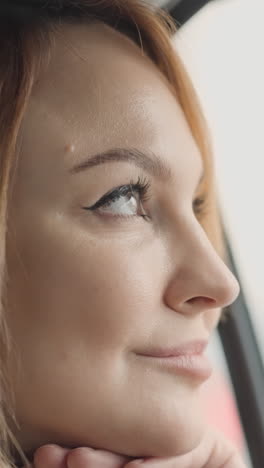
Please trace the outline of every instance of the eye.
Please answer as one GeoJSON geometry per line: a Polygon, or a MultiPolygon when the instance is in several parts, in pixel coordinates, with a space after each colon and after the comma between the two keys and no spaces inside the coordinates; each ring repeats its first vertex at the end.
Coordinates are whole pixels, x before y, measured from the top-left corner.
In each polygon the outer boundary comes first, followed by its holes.
{"type": "Polygon", "coordinates": [[[149,199],[150,182],[146,179],[142,179],[139,177],[138,182],[132,181],[127,185],[123,185],[107,193],[101,198],[91,207],[84,207],[84,209],[99,213],[100,214],[112,215],[114,217],[130,218],[135,217],[141,217],[144,219],[150,218],[142,210],[142,204],[149,199]],[[140,206],[141,212],[138,210],[140,206]]]}

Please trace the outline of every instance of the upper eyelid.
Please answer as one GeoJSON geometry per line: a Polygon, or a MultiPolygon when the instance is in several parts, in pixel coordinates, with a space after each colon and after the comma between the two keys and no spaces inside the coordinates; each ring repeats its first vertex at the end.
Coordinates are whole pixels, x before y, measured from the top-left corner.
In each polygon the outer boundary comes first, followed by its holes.
{"type": "MultiPolygon", "coordinates": [[[[114,193],[119,191],[122,189],[127,189],[128,192],[139,183],[133,182],[131,181],[130,183],[126,184],[122,184],[111,189],[100,197],[93,205],[88,207],[90,209],[94,210],[101,206],[103,204],[104,198],[107,203],[107,199],[114,193]]],[[[149,190],[150,186],[147,186],[149,187],[145,190],[149,190]]],[[[122,196],[121,192],[120,195],[121,196],[122,196]]],[[[124,194],[123,194],[124,196],[126,195],[124,194]]]]}
{"type": "MultiPolygon", "coordinates": [[[[106,203],[109,197],[116,192],[118,193],[121,189],[126,189],[129,193],[130,188],[132,192],[133,187],[137,186],[137,182],[131,182],[127,184],[122,184],[111,189],[101,196],[90,208],[96,209],[97,205],[101,205],[105,199],[106,203]]],[[[198,206],[202,205],[201,206],[205,205],[207,198],[207,194],[204,189],[199,191],[199,184],[197,189],[196,189],[194,193],[197,193],[195,197],[196,198],[192,198],[192,206],[196,201],[200,202],[198,206]]],[[[152,187],[152,183],[148,182],[146,183],[147,187],[146,191],[149,192],[152,187]]],[[[122,196],[122,193],[120,193],[120,196],[122,196]]],[[[125,192],[123,195],[126,196],[125,192]]],[[[139,190],[136,191],[139,192],[139,190]]]]}
{"type": "MultiPolygon", "coordinates": [[[[109,196],[114,192],[119,190],[123,188],[127,188],[132,187],[137,185],[137,181],[135,180],[136,181],[132,181],[129,183],[124,183],[116,186],[107,191],[107,192],[100,197],[96,203],[100,201],[100,200],[109,196]]],[[[198,198],[206,198],[207,194],[206,195],[206,191],[203,186],[202,188],[202,183],[204,180],[204,173],[200,178],[197,185],[196,186],[194,192],[193,190],[193,195],[195,195],[195,198],[192,197],[193,201],[198,198]]],[[[150,179],[152,178],[145,178],[147,179],[143,179],[148,181],[148,191],[152,191],[153,186],[155,186],[155,182],[150,179]]]]}

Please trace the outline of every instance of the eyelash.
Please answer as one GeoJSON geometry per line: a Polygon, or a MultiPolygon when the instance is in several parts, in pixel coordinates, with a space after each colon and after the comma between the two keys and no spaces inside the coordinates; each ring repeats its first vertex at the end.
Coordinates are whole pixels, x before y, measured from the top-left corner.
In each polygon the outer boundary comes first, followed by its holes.
{"type": "MultiPolygon", "coordinates": [[[[146,178],[142,179],[144,178],[139,177],[136,183],[132,180],[129,184],[118,187],[110,192],[107,193],[91,207],[84,207],[84,209],[94,211],[98,210],[99,208],[107,206],[111,202],[115,201],[123,196],[130,195],[134,196],[136,194],[140,195],[139,196],[140,205],[148,201],[150,197],[150,190],[151,184],[146,178]]],[[[114,218],[131,218],[133,215],[115,215],[114,218]]],[[[148,220],[149,216],[144,214],[140,215],[143,219],[148,220]]]]}
{"type": "MultiPolygon", "coordinates": [[[[135,193],[139,195],[140,204],[144,204],[149,200],[150,196],[150,191],[151,185],[150,181],[146,178],[139,177],[136,183],[132,180],[129,184],[120,186],[113,190],[107,193],[92,206],[90,207],[82,207],[86,210],[95,211],[102,207],[106,206],[111,202],[116,200],[123,196],[131,194],[132,196],[136,194],[135,193]]],[[[206,209],[206,195],[202,195],[193,200],[193,209],[196,216],[199,217],[205,215],[206,209]]],[[[113,217],[120,218],[131,218],[133,215],[116,215],[113,217]]],[[[150,220],[149,216],[144,214],[139,215],[145,220],[150,220]]]]}

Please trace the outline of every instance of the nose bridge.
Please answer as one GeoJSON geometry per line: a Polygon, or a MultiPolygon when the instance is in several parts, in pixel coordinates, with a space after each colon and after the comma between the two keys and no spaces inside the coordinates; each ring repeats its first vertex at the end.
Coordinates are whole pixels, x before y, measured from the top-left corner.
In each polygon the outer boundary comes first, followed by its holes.
{"type": "MultiPolygon", "coordinates": [[[[177,261],[177,266],[172,280],[174,292],[178,298],[179,304],[191,299],[204,297],[212,299],[215,307],[225,307],[234,301],[239,292],[239,287],[238,283],[233,275],[222,259],[221,259],[208,238],[205,232],[199,223],[186,221],[182,224],[178,239],[181,246],[180,262],[177,261]]],[[[176,248],[172,246],[172,253],[176,248]]]]}

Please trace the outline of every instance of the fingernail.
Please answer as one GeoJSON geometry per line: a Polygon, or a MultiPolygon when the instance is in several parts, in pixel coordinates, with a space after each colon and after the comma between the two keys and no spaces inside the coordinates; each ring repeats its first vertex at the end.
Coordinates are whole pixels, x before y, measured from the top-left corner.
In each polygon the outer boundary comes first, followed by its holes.
{"type": "Polygon", "coordinates": [[[56,444],[48,443],[50,444],[47,444],[40,446],[37,450],[44,448],[46,449],[50,449],[50,448],[62,451],[69,450],[71,449],[68,449],[56,444]]]}

